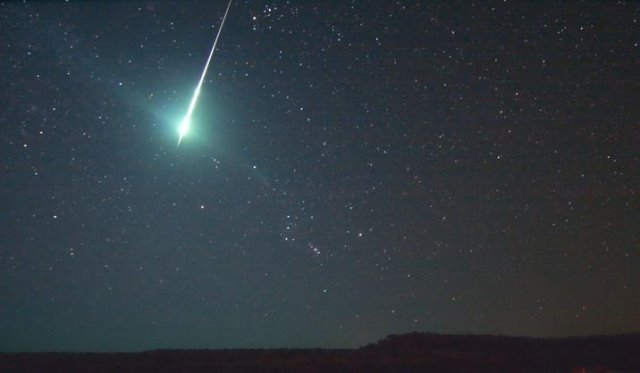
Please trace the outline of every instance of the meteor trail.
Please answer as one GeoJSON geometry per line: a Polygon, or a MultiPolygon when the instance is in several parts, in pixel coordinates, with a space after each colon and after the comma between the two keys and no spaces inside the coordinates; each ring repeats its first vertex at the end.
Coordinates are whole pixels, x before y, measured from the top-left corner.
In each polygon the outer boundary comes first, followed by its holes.
{"type": "Polygon", "coordinates": [[[232,0],[229,0],[227,7],[222,20],[209,55],[201,76],[190,103],[186,114],[182,120],[178,128],[179,136],[178,142],[177,146],[179,146],[184,136],[189,132],[191,121],[191,117],[197,102],[201,89],[203,83],[209,66],[213,56],[215,49],[232,2],[232,0]]]}

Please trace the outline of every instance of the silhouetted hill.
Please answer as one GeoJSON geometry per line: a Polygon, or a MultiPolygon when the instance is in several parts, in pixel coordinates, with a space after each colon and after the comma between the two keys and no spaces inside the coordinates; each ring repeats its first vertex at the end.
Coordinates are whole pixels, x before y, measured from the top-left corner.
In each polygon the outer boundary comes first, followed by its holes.
{"type": "Polygon", "coordinates": [[[640,372],[640,334],[544,339],[483,335],[441,335],[426,333],[412,333],[403,335],[391,335],[377,342],[356,350],[301,349],[247,350],[160,350],[137,353],[20,353],[0,354],[0,372],[174,372],[416,372],[640,372]]]}
{"type": "Polygon", "coordinates": [[[507,370],[511,367],[533,368],[540,371],[557,369],[570,370],[576,367],[600,367],[628,371],[640,371],[640,334],[630,334],[615,336],[602,336],[551,338],[546,339],[538,338],[483,335],[442,335],[427,333],[412,333],[401,335],[391,335],[373,344],[363,347],[360,351],[369,353],[375,356],[385,356],[402,361],[413,360],[437,362],[450,362],[453,367],[462,362],[480,366],[491,366],[507,370]]]}

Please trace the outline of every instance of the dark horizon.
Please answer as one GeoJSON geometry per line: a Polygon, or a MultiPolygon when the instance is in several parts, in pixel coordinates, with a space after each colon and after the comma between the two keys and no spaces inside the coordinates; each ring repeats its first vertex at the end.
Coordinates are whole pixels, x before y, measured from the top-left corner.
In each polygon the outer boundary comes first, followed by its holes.
{"type": "Polygon", "coordinates": [[[412,333],[403,335],[391,335],[381,340],[358,349],[259,349],[189,350],[157,350],[134,353],[30,353],[0,354],[0,370],[7,371],[135,371],[187,371],[257,372],[325,372],[330,371],[353,372],[423,372],[427,371],[450,372],[550,372],[630,372],[640,370],[640,356],[636,353],[640,347],[640,334],[623,336],[552,339],[541,339],[494,336],[442,335],[419,333],[412,333]]]}
{"type": "Polygon", "coordinates": [[[462,339],[466,338],[506,340],[518,340],[532,342],[562,342],[600,340],[631,339],[636,339],[640,342],[640,332],[634,332],[619,334],[607,334],[579,335],[552,337],[537,337],[517,335],[473,334],[450,334],[436,333],[425,331],[415,331],[411,332],[398,334],[390,334],[383,337],[360,346],[352,347],[332,347],[310,346],[306,347],[292,346],[275,346],[266,348],[262,347],[244,347],[240,346],[234,347],[210,348],[205,347],[199,348],[167,348],[159,347],[141,350],[123,350],[103,351],[81,350],[48,350],[18,351],[0,351],[0,354],[12,355],[17,354],[94,354],[138,354],[160,352],[205,351],[281,351],[286,350],[309,351],[350,351],[365,350],[373,348],[395,338],[410,338],[417,335],[424,338],[432,338],[436,339],[443,338],[462,339]]]}
{"type": "Polygon", "coordinates": [[[232,3],[194,110],[188,109],[228,1],[159,1],[111,2],[0,2],[0,207],[0,351],[58,350],[137,351],[159,348],[292,347],[355,348],[388,336],[422,330],[448,334],[520,335],[537,337],[627,333],[640,330],[640,103],[640,4],[633,2],[472,2],[336,1],[331,2],[239,0],[232,3]],[[179,124],[191,115],[190,131],[183,135],[179,124]]]}

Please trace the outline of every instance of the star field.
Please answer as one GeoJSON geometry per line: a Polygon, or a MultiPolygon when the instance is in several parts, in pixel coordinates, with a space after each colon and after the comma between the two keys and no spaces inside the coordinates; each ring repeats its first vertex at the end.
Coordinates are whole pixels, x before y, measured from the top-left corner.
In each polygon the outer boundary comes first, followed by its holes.
{"type": "Polygon", "coordinates": [[[177,148],[177,126],[186,109],[224,11],[225,1],[66,2],[0,3],[1,198],[0,241],[0,351],[135,351],[159,348],[358,347],[390,334],[414,331],[549,336],[625,333],[640,331],[640,152],[640,6],[632,2],[423,2],[354,0],[319,3],[308,1],[236,1],[232,5],[192,119],[192,131],[177,148]]]}

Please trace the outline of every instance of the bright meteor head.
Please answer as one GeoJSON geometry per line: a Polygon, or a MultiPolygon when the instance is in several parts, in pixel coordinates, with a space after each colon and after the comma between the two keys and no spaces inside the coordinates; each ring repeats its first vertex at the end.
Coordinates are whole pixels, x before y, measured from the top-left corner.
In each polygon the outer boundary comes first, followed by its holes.
{"type": "Polygon", "coordinates": [[[185,136],[189,133],[191,119],[190,116],[186,116],[182,121],[178,129],[179,137],[178,144],[179,146],[181,142],[184,136],[185,136]]]}
{"type": "Polygon", "coordinates": [[[178,146],[185,135],[186,136],[189,131],[191,123],[191,118],[200,94],[201,86],[203,81],[202,78],[196,88],[188,109],[187,113],[180,124],[178,129],[179,135],[178,146]]]}

